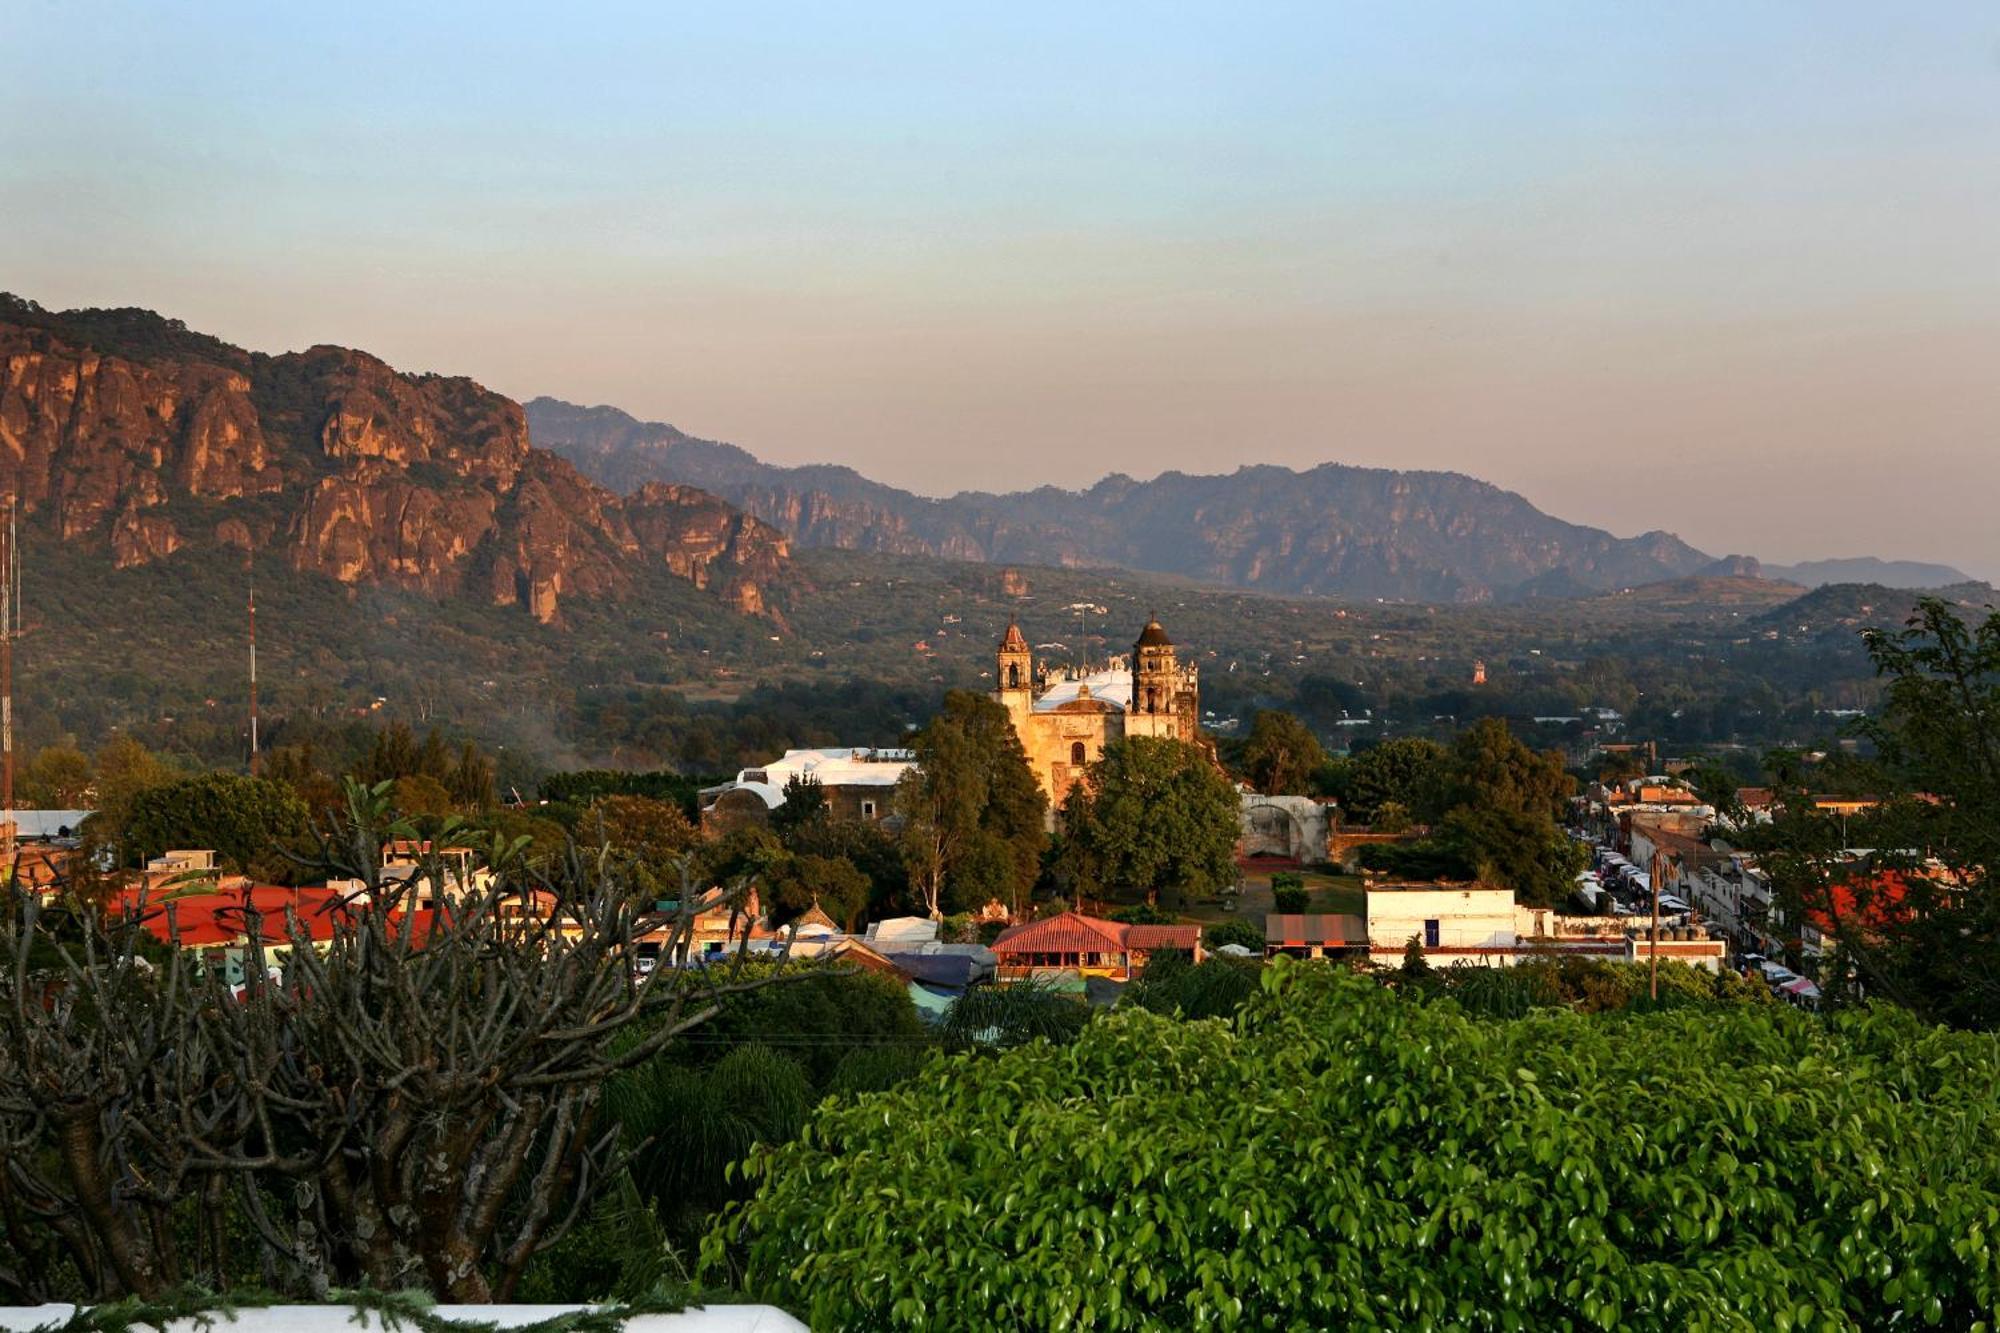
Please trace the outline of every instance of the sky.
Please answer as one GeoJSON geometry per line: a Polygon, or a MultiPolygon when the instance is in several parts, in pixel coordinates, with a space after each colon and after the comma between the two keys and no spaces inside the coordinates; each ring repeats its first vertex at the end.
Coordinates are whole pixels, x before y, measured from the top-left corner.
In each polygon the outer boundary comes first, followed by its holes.
{"type": "Polygon", "coordinates": [[[1706,550],[1787,560],[1862,553],[1941,561],[2000,580],[2000,8],[1988,3],[1615,3],[634,5],[94,4],[84,0],[0,0],[0,285],[52,307],[139,304],[260,351],[336,343],[368,349],[403,369],[468,374],[507,394],[611,404],[783,463],[834,461],[928,494],[1321,462],[1463,471],[1521,491],[1548,512],[1625,534],[1665,527],[1706,550]]]}

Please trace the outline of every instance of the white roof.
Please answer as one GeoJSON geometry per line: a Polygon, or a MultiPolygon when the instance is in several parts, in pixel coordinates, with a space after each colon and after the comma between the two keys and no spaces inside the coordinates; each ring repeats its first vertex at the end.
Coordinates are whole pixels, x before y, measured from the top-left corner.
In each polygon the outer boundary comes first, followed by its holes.
{"type": "Polygon", "coordinates": [[[40,810],[16,809],[11,813],[16,826],[16,836],[22,839],[33,840],[76,835],[83,821],[93,812],[88,810],[40,810]]]}
{"type": "Polygon", "coordinates": [[[884,943],[888,942],[913,943],[936,940],[938,932],[938,923],[928,918],[908,916],[878,920],[867,927],[865,938],[872,943],[884,943]]]}
{"type": "Polygon", "coordinates": [[[809,777],[829,786],[894,785],[914,764],[914,754],[911,750],[854,747],[829,749],[795,749],[786,751],[778,760],[739,771],[735,786],[756,791],[773,808],[782,803],[782,789],[793,776],[809,777]]]}
{"type": "Polygon", "coordinates": [[[1049,712],[1082,697],[1082,687],[1087,686],[1091,698],[1103,700],[1121,710],[1128,709],[1132,701],[1133,683],[1131,670],[1123,668],[1113,668],[1062,681],[1050,687],[1034,704],[1035,712],[1049,712]]]}

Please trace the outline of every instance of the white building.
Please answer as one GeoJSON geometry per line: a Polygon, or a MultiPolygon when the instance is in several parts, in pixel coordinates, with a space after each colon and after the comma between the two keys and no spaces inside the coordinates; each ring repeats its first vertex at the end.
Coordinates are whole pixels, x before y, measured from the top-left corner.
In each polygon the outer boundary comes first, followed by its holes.
{"type": "Polygon", "coordinates": [[[785,800],[785,788],[794,778],[817,783],[826,799],[829,812],[836,818],[876,821],[888,816],[896,783],[916,765],[913,750],[849,747],[845,748],[789,750],[772,762],[742,769],[733,781],[700,792],[701,817],[705,827],[725,829],[739,823],[763,823],[785,800]]]}
{"type": "Polygon", "coordinates": [[[1511,890],[1476,884],[1452,885],[1373,886],[1366,891],[1366,930],[1369,961],[1386,966],[1400,965],[1411,939],[1418,940],[1431,966],[1506,966],[1547,956],[1580,956],[1631,962],[1649,960],[1655,946],[1662,960],[1683,962],[1715,972],[1722,968],[1727,946],[1698,927],[1663,923],[1656,947],[1651,939],[1649,919],[1564,914],[1555,909],[1518,906],[1511,890]]]}

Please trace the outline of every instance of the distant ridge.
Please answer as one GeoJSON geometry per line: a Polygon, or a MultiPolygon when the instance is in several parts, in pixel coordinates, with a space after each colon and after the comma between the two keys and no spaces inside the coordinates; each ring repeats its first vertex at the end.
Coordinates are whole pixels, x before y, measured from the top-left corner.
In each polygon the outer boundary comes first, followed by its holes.
{"type": "Polygon", "coordinates": [[[1870,584],[1899,589],[1932,589],[1953,587],[1973,582],[1968,575],[1952,566],[1912,561],[1893,561],[1870,556],[1809,561],[1788,566],[1764,565],[1765,576],[1801,584],[1809,588],[1837,584],[1870,584]]]}
{"type": "Polygon", "coordinates": [[[1306,471],[1250,465],[1226,475],[1165,474],[1145,483],[1114,473],[1083,492],[1050,487],[1003,495],[969,492],[940,500],[917,496],[837,466],[775,467],[734,446],[697,439],[667,424],[642,422],[612,407],[584,408],[543,396],[526,404],[531,438],[605,485],[625,491],[650,481],[674,481],[711,491],[806,545],[1003,563],[1115,566],[1264,591],[1440,602],[1483,602],[1533,596],[1574,596],[1690,575],[1714,565],[1714,559],[1664,531],[1628,538],[1550,517],[1519,495],[1462,474],[1323,465],[1306,471]]]}

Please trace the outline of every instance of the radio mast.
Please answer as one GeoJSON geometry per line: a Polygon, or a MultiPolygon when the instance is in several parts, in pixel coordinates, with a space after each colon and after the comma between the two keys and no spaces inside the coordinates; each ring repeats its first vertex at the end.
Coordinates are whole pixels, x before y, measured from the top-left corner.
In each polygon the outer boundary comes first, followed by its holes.
{"type": "Polygon", "coordinates": [[[257,679],[256,617],[254,573],[254,548],[249,554],[248,606],[249,694],[249,732],[250,750],[249,765],[251,777],[259,776],[260,770],[259,725],[257,679]]]}
{"type": "Polygon", "coordinates": [[[4,537],[4,552],[0,552],[0,804],[4,804],[4,866],[0,872],[8,876],[14,875],[17,846],[17,826],[15,804],[15,765],[13,727],[13,643],[19,631],[21,607],[17,517],[15,497],[7,497],[7,519],[4,537]]]}

